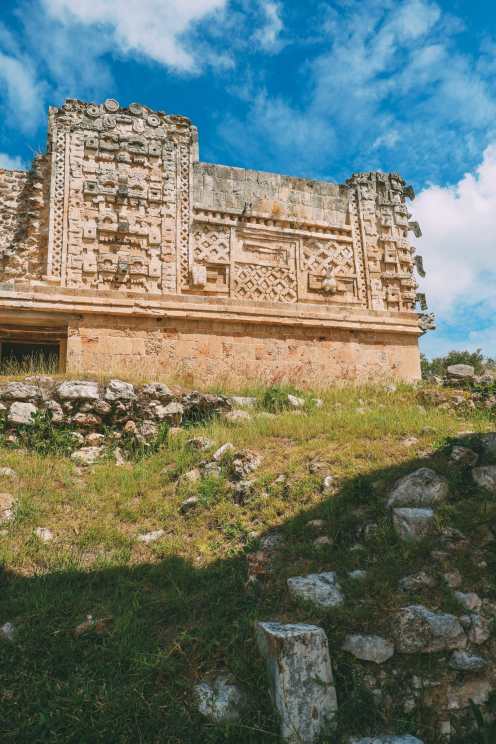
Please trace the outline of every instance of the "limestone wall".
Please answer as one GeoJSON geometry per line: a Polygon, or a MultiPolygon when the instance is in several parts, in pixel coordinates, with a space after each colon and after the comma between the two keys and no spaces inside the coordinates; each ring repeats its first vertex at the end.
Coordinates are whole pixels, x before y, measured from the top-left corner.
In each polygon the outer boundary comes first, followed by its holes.
{"type": "Polygon", "coordinates": [[[412,334],[292,327],[227,322],[150,319],[98,318],[87,316],[68,325],[68,370],[72,372],[105,370],[114,374],[125,373],[146,377],[159,374],[184,377],[201,382],[226,380],[242,382],[248,380],[270,383],[288,381],[303,385],[329,385],[339,380],[360,381],[394,378],[410,381],[420,378],[417,338],[412,334]]]}

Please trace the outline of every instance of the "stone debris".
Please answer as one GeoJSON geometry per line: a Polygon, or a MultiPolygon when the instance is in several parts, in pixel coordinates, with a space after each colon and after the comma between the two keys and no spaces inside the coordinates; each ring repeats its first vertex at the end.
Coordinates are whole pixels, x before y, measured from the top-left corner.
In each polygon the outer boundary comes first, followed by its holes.
{"type": "Polygon", "coordinates": [[[421,605],[412,605],[400,609],[394,617],[391,627],[391,632],[395,645],[396,650],[400,653],[430,653],[454,649],[464,649],[467,644],[467,638],[460,622],[454,615],[440,612],[434,612],[421,605]]]}
{"type": "Polygon", "coordinates": [[[471,676],[463,680],[460,684],[452,685],[448,692],[447,707],[449,711],[463,710],[467,708],[471,705],[471,701],[477,706],[481,706],[487,703],[494,688],[492,683],[488,680],[480,677],[474,678],[471,676]]]}
{"type": "Polygon", "coordinates": [[[28,401],[37,400],[41,398],[41,392],[38,386],[23,382],[10,382],[0,388],[0,398],[9,400],[28,401]]]}
{"type": "Polygon", "coordinates": [[[355,738],[350,739],[349,744],[424,744],[424,742],[416,737],[410,735],[392,736],[386,735],[386,736],[355,738]]]}
{"type": "Polygon", "coordinates": [[[244,479],[258,469],[262,463],[262,458],[258,453],[248,450],[241,450],[234,455],[231,465],[233,476],[237,479],[244,479]]]}
{"type": "Polygon", "coordinates": [[[79,449],[74,451],[71,456],[71,459],[78,464],[83,465],[90,465],[94,464],[103,456],[104,448],[100,446],[89,446],[87,447],[83,447],[79,449]]]}
{"type": "Polygon", "coordinates": [[[399,583],[399,588],[403,591],[408,591],[415,592],[426,588],[433,588],[436,584],[436,579],[431,575],[421,570],[418,574],[402,578],[399,583]]]}
{"type": "Polygon", "coordinates": [[[287,581],[290,594],[296,599],[308,602],[313,604],[321,609],[328,609],[337,607],[343,604],[344,598],[338,583],[335,572],[325,572],[318,574],[309,574],[305,576],[290,577],[287,581]]]}
{"type": "Polygon", "coordinates": [[[191,511],[197,507],[199,500],[197,496],[191,496],[182,502],[180,509],[181,513],[185,514],[191,511]]]}
{"type": "Polygon", "coordinates": [[[212,440],[206,437],[195,437],[187,440],[186,446],[192,449],[200,451],[205,451],[211,448],[214,444],[212,440]]]}
{"type": "Polygon", "coordinates": [[[0,477],[7,478],[11,478],[9,479],[16,480],[18,477],[17,473],[13,468],[6,466],[2,466],[4,467],[0,467],[0,477]]]}
{"type": "Polygon", "coordinates": [[[145,533],[137,536],[137,541],[142,543],[149,544],[157,541],[163,537],[166,534],[164,529],[160,529],[145,533]]]}
{"type": "Polygon", "coordinates": [[[465,651],[454,651],[449,661],[450,667],[458,671],[469,672],[474,672],[482,670],[488,666],[487,660],[479,656],[471,654],[465,651]]]}
{"type": "Polygon", "coordinates": [[[33,417],[37,412],[37,407],[33,404],[29,402],[22,402],[16,401],[12,403],[7,416],[8,422],[15,425],[33,425],[34,423],[33,417]]]}
{"type": "Polygon", "coordinates": [[[109,382],[106,388],[104,397],[106,401],[112,402],[118,400],[135,400],[136,396],[133,385],[129,383],[115,379],[114,379],[109,382]]]}
{"type": "Polygon", "coordinates": [[[98,383],[94,381],[82,381],[74,380],[72,381],[66,381],[60,384],[57,389],[57,395],[62,400],[98,400],[100,396],[98,383]]]}
{"type": "Polygon", "coordinates": [[[485,456],[490,457],[496,457],[496,432],[490,432],[480,436],[479,440],[481,448],[485,456]]]}
{"type": "Polygon", "coordinates": [[[351,634],[346,637],[342,648],[347,651],[360,660],[373,662],[377,664],[381,664],[385,662],[393,656],[395,651],[392,643],[384,638],[374,635],[351,634]]]}
{"type": "Polygon", "coordinates": [[[471,592],[466,593],[459,591],[455,591],[454,596],[464,609],[477,612],[482,606],[482,601],[479,596],[475,593],[471,592]]]}
{"type": "Polygon", "coordinates": [[[297,410],[305,407],[305,399],[291,394],[287,394],[287,400],[290,408],[297,410]]]}
{"type": "Polygon", "coordinates": [[[222,417],[227,423],[234,424],[241,424],[246,423],[252,420],[252,416],[246,411],[242,410],[233,410],[233,411],[222,412],[222,417]]]}
{"type": "Polygon", "coordinates": [[[475,371],[473,365],[461,364],[455,364],[447,367],[446,373],[448,378],[457,379],[471,379],[475,377],[475,371]]]}
{"type": "Polygon", "coordinates": [[[448,493],[448,483],[446,479],[429,468],[423,467],[402,478],[396,483],[391,492],[387,504],[389,508],[394,507],[429,507],[443,502],[447,499],[448,493]]]}
{"type": "Polygon", "coordinates": [[[217,449],[212,456],[212,459],[217,462],[221,461],[225,456],[226,454],[235,452],[234,444],[227,442],[217,449]]]}
{"type": "Polygon", "coordinates": [[[2,640],[10,642],[14,642],[16,633],[16,628],[11,622],[7,622],[0,626],[0,640],[2,640]]]}
{"type": "Polygon", "coordinates": [[[472,475],[475,481],[480,487],[485,489],[492,494],[496,494],[496,465],[488,465],[486,466],[481,466],[477,467],[472,470],[472,475]]]}
{"type": "Polygon", "coordinates": [[[453,461],[457,463],[465,466],[472,467],[477,463],[478,458],[478,454],[471,449],[463,446],[454,446],[451,451],[450,458],[453,461]]]}
{"type": "Polygon", "coordinates": [[[192,484],[196,483],[201,480],[202,475],[199,468],[195,468],[184,473],[183,473],[179,480],[179,484],[192,484]]]}
{"type": "Polygon", "coordinates": [[[250,396],[233,396],[228,399],[233,408],[254,408],[257,404],[257,398],[250,396]]]}
{"type": "Polygon", "coordinates": [[[356,569],[348,573],[349,578],[356,581],[362,581],[366,580],[367,576],[367,572],[365,570],[361,569],[356,569]]]}
{"type": "Polygon", "coordinates": [[[165,384],[161,383],[149,383],[144,385],[142,389],[142,393],[146,396],[156,398],[167,401],[173,398],[174,396],[172,392],[165,384]]]}
{"type": "Polygon", "coordinates": [[[282,624],[275,622],[258,622],[256,631],[258,646],[266,662],[272,697],[281,721],[281,737],[291,744],[315,744],[321,735],[333,727],[337,713],[337,699],[330,659],[327,638],[322,628],[314,625],[298,624],[282,624]]]}
{"type": "Polygon", "coordinates": [[[149,405],[155,418],[159,421],[169,423],[172,425],[176,426],[180,424],[182,420],[184,412],[184,409],[181,403],[175,401],[165,404],[155,402],[149,405]]]}
{"type": "Polygon", "coordinates": [[[315,547],[320,548],[328,546],[333,546],[334,542],[330,537],[326,536],[321,536],[317,538],[316,538],[313,543],[315,547]]]}
{"type": "Polygon", "coordinates": [[[95,618],[89,613],[84,621],[75,628],[73,632],[74,637],[77,638],[92,633],[99,635],[105,634],[109,629],[112,623],[112,617],[99,618],[95,618]]]}
{"type": "Polygon", "coordinates": [[[244,700],[243,695],[239,687],[227,676],[220,676],[211,681],[206,680],[199,683],[194,687],[194,693],[199,713],[212,721],[219,724],[237,720],[240,716],[240,712],[244,704],[244,700]]]}
{"type": "Polygon", "coordinates": [[[42,542],[47,543],[52,541],[54,537],[53,532],[49,528],[39,527],[34,530],[36,535],[42,542]]]}
{"type": "Polygon", "coordinates": [[[15,508],[16,504],[16,500],[12,494],[8,493],[0,493],[0,524],[4,524],[10,522],[14,517],[15,508]]]}
{"type": "Polygon", "coordinates": [[[335,479],[332,475],[328,475],[326,476],[325,476],[322,482],[322,490],[323,494],[330,493],[334,490],[335,484],[335,479]]]}
{"type": "Polygon", "coordinates": [[[443,574],[443,577],[447,585],[452,589],[456,589],[460,587],[462,582],[462,577],[459,571],[455,569],[455,570],[450,571],[443,574]]]}
{"type": "Polygon", "coordinates": [[[395,508],[393,511],[393,526],[396,532],[401,539],[407,541],[415,541],[430,535],[433,531],[435,517],[433,509],[427,508],[395,508]]]}
{"type": "Polygon", "coordinates": [[[316,529],[314,530],[323,529],[326,525],[326,521],[322,519],[316,519],[308,521],[306,526],[310,528],[311,529],[316,529]]]}
{"type": "Polygon", "coordinates": [[[95,432],[91,432],[85,436],[85,441],[88,446],[98,446],[102,445],[105,440],[105,435],[95,432]]]}
{"type": "Polygon", "coordinates": [[[473,645],[480,645],[486,642],[491,636],[491,630],[492,624],[486,617],[477,613],[469,613],[471,614],[460,617],[460,621],[466,631],[468,639],[473,645]]]}

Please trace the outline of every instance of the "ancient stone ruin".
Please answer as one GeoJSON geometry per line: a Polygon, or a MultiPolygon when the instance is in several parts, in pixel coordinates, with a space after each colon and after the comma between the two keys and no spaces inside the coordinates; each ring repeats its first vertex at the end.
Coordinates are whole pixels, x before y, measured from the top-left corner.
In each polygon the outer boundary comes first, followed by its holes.
{"type": "Polygon", "coordinates": [[[135,102],[124,109],[113,98],[100,105],[70,99],[49,111],[47,152],[36,157],[29,172],[0,170],[0,338],[3,356],[21,357],[25,349],[55,352],[60,368],[75,372],[139,370],[146,373],[195,371],[200,374],[317,381],[394,377],[410,380],[420,377],[418,337],[432,320],[416,312],[417,299],[414,264],[422,274],[422,263],[408,241],[409,230],[419,233],[404,201],[415,195],[398,174],[358,173],[340,185],[199,162],[197,130],[187,118],[153,111],[135,102]]]}

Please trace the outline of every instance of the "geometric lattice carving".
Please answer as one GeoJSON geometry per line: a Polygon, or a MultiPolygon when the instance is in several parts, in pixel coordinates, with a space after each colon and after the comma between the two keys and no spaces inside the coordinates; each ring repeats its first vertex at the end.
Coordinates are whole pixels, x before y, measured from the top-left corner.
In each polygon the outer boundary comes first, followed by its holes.
{"type": "Polygon", "coordinates": [[[351,274],[355,272],[354,263],[353,245],[337,243],[333,241],[326,241],[313,239],[304,242],[302,253],[302,268],[307,271],[313,274],[323,274],[329,268],[339,268],[338,273],[344,273],[351,274]]]}
{"type": "Polygon", "coordinates": [[[250,264],[236,263],[234,267],[234,279],[233,296],[239,298],[260,301],[293,303],[297,301],[296,277],[294,271],[285,267],[273,266],[265,266],[250,264]]]}
{"type": "Polygon", "coordinates": [[[193,235],[193,257],[196,262],[223,263],[229,263],[230,257],[229,242],[230,244],[230,228],[219,225],[214,225],[202,224],[196,226],[193,235]]]}

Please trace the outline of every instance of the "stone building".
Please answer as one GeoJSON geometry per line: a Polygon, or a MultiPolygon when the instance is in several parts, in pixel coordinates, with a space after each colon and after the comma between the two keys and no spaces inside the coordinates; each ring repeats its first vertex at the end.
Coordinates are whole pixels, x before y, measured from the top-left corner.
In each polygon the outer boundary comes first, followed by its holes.
{"type": "Polygon", "coordinates": [[[337,379],[396,378],[411,380],[419,377],[418,337],[422,332],[421,316],[417,313],[413,250],[408,240],[408,231],[419,227],[410,221],[405,199],[414,195],[397,174],[358,173],[341,185],[199,162],[197,130],[187,118],[153,111],[135,102],[124,109],[113,98],[100,105],[69,99],[62,107],[49,110],[47,153],[37,156],[30,171],[0,170],[0,339],[3,353],[20,357],[30,349],[58,353],[60,367],[72,371],[137,371],[143,374],[192,373],[204,378],[221,376],[323,383],[337,379]]]}

